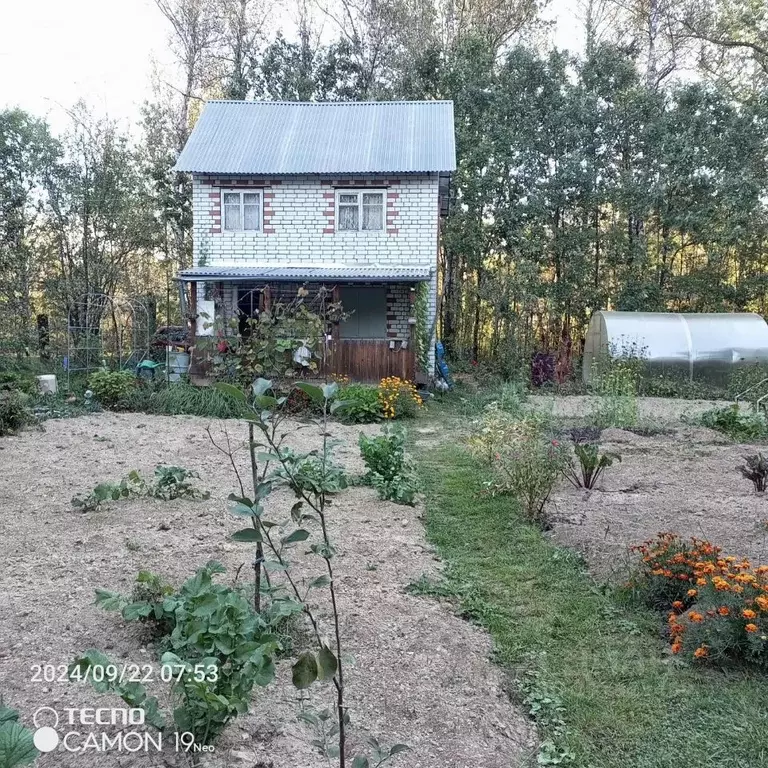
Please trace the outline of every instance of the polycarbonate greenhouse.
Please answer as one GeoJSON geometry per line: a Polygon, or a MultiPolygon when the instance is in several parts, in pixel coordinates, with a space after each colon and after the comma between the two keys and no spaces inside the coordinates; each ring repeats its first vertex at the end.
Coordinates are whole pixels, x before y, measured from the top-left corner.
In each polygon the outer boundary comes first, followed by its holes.
{"type": "Polygon", "coordinates": [[[768,364],[768,325],[760,315],[751,313],[705,313],[697,314],[638,312],[597,311],[592,315],[586,338],[583,361],[583,378],[586,383],[590,382],[596,362],[606,357],[641,357],[646,360],[651,372],[698,381],[725,384],[736,366],[761,363],[768,364]]]}

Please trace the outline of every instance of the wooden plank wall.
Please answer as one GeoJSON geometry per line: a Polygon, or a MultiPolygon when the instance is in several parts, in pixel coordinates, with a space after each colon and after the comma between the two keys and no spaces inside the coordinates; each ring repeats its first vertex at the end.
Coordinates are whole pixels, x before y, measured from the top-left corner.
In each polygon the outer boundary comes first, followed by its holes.
{"type": "Polygon", "coordinates": [[[415,354],[412,348],[400,349],[400,344],[396,343],[396,349],[390,349],[389,340],[385,339],[368,340],[345,339],[334,342],[330,364],[333,373],[349,376],[353,380],[364,382],[377,382],[386,376],[395,376],[413,381],[415,374],[415,354]]]}

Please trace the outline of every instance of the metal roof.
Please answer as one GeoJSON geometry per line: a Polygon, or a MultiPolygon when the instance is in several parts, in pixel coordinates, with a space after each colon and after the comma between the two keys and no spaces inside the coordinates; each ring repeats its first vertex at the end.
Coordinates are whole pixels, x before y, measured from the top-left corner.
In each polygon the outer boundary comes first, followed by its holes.
{"type": "Polygon", "coordinates": [[[307,174],[451,172],[456,168],[452,101],[351,102],[294,102],[208,101],[205,106],[175,166],[176,171],[240,175],[265,174],[307,174]]]}
{"type": "Polygon", "coordinates": [[[225,282],[264,280],[308,282],[325,281],[360,282],[418,282],[430,279],[431,273],[429,268],[412,268],[406,267],[385,269],[381,268],[337,267],[295,268],[273,267],[196,267],[179,272],[178,279],[190,281],[203,280],[215,280],[225,282]]]}

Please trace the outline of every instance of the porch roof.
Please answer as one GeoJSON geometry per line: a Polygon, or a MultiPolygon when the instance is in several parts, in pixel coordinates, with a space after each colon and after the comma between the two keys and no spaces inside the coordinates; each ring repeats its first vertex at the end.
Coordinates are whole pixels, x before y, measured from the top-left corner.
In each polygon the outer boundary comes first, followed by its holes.
{"type": "Polygon", "coordinates": [[[180,271],[177,279],[190,282],[205,281],[236,282],[253,281],[320,282],[331,281],[354,282],[418,282],[430,280],[431,270],[427,267],[394,267],[390,268],[334,267],[206,267],[193,268],[180,271]]]}

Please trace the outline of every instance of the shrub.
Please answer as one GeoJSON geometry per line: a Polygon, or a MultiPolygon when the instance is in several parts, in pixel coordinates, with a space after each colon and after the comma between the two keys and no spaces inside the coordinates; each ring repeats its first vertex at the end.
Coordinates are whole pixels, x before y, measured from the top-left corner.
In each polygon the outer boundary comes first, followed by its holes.
{"type": "Polygon", "coordinates": [[[484,483],[491,494],[509,494],[517,498],[527,519],[543,528],[548,527],[544,508],[567,460],[564,450],[557,441],[547,437],[545,416],[535,413],[526,414],[521,417],[500,410],[497,403],[491,403],[485,410],[481,418],[475,422],[469,443],[472,452],[488,464],[492,477],[484,483]]]}
{"type": "Polygon", "coordinates": [[[375,387],[360,385],[349,385],[341,388],[336,401],[345,404],[336,412],[342,422],[352,424],[379,422],[383,417],[383,406],[379,390],[375,387]]]}
{"type": "Polygon", "coordinates": [[[747,412],[740,411],[738,404],[727,407],[711,409],[701,414],[700,421],[702,425],[724,433],[738,441],[745,441],[759,439],[768,435],[768,423],[763,413],[747,412]]]}
{"type": "Polygon", "coordinates": [[[575,468],[571,459],[564,464],[563,471],[564,476],[577,488],[593,489],[606,468],[611,466],[615,460],[621,462],[621,455],[609,452],[600,453],[599,445],[595,443],[575,443],[574,448],[574,453],[579,463],[579,472],[575,468]]]}
{"type": "Polygon", "coordinates": [[[558,442],[545,439],[534,424],[522,422],[518,437],[495,456],[494,466],[497,479],[487,485],[491,493],[509,493],[517,498],[528,521],[533,523],[544,529],[549,527],[545,509],[547,503],[563,467],[563,454],[558,442]]]}
{"type": "Polygon", "coordinates": [[[760,453],[753,455],[745,456],[745,465],[736,466],[737,468],[745,478],[749,479],[752,483],[756,492],[762,492],[766,490],[766,486],[768,482],[768,460],[760,453]]]}
{"type": "Polygon", "coordinates": [[[414,470],[410,461],[405,452],[405,435],[402,430],[390,430],[385,427],[381,435],[370,437],[360,434],[359,443],[363,460],[368,471],[363,478],[363,482],[375,488],[381,498],[401,504],[413,505],[417,489],[414,470]]]}
{"type": "Polygon", "coordinates": [[[514,435],[518,424],[523,417],[518,412],[509,412],[503,409],[499,402],[494,401],[484,407],[481,416],[472,423],[472,430],[469,440],[469,446],[474,455],[488,464],[492,464],[494,458],[502,449],[508,441],[510,435],[514,435]]]}
{"type": "Polygon", "coordinates": [[[90,374],[88,382],[96,400],[104,407],[114,407],[129,396],[136,386],[136,380],[133,374],[127,371],[118,371],[100,370],[90,374]]]}
{"type": "Polygon", "coordinates": [[[16,391],[31,395],[36,393],[37,388],[37,382],[33,375],[21,372],[11,371],[0,371],[0,392],[5,391],[16,391]]]}
{"type": "Polygon", "coordinates": [[[14,391],[12,392],[0,392],[0,436],[14,434],[27,425],[34,423],[34,417],[28,409],[26,405],[26,397],[20,393],[14,391]]]}
{"type": "Polygon", "coordinates": [[[423,401],[417,391],[415,384],[407,380],[394,376],[385,378],[380,381],[378,393],[383,417],[387,419],[414,418],[423,406],[423,401]]]}

